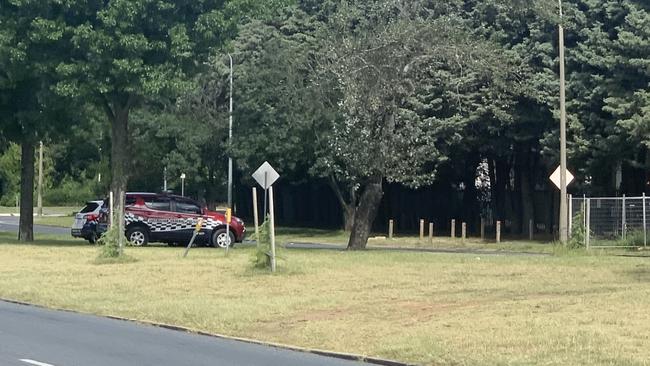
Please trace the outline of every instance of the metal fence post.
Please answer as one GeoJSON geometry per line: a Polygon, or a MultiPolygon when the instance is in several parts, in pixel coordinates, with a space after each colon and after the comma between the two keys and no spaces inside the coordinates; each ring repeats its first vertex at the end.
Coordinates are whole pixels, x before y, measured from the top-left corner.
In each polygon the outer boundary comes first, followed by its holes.
{"type": "Polygon", "coordinates": [[[622,233],[622,239],[625,240],[626,236],[626,212],[625,208],[626,198],[625,194],[623,194],[622,199],[622,223],[621,227],[622,233]]]}
{"type": "MultiPolygon", "coordinates": [[[[580,208],[580,212],[582,213],[582,217],[583,223],[582,221],[583,226],[582,227],[583,231],[586,231],[587,225],[587,213],[586,215],[587,207],[587,202],[585,197],[583,194],[583,203],[582,201],[580,208]]],[[[587,244],[587,239],[586,234],[583,238],[583,243],[586,248],[587,244]]]]}
{"type": "Polygon", "coordinates": [[[569,239],[572,235],[572,229],[573,213],[572,196],[570,193],[568,196],[568,204],[569,216],[568,229],[568,233],[569,239]]]}
{"type": "Polygon", "coordinates": [[[641,199],[643,200],[643,245],[644,247],[648,246],[648,229],[646,228],[645,209],[645,192],[643,192],[643,195],[641,199]]]}
{"type": "Polygon", "coordinates": [[[586,220],[585,234],[586,244],[586,249],[589,250],[590,248],[590,206],[591,198],[587,199],[585,212],[586,220]]]}

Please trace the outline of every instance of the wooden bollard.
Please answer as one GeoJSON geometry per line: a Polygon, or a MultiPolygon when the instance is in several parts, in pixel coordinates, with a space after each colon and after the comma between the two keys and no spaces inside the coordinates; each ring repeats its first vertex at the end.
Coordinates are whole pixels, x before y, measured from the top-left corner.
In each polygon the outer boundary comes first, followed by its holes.
{"type": "Polygon", "coordinates": [[[466,231],[467,225],[464,221],[462,224],[461,235],[463,241],[465,241],[466,237],[466,231]]]}
{"type": "Polygon", "coordinates": [[[391,238],[392,240],[393,236],[394,220],[392,219],[390,219],[389,222],[389,231],[388,236],[390,240],[391,238]]]}
{"type": "Polygon", "coordinates": [[[451,221],[451,238],[455,238],[455,227],[456,221],[457,220],[453,219],[451,221]]]}
{"type": "Polygon", "coordinates": [[[429,223],[429,240],[432,244],[433,240],[433,235],[434,225],[433,223],[429,223]]]}
{"type": "Polygon", "coordinates": [[[422,240],[424,239],[424,230],[425,220],[421,219],[420,221],[419,232],[419,239],[422,240]]]}
{"type": "Polygon", "coordinates": [[[499,243],[501,242],[501,221],[497,221],[496,224],[496,242],[499,243]]]}

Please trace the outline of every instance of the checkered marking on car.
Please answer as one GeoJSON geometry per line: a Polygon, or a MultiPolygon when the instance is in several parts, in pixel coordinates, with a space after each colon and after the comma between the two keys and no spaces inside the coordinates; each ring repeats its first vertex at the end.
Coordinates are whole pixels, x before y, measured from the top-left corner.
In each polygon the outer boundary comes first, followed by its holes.
{"type": "MultiPolygon", "coordinates": [[[[127,226],[132,223],[140,222],[146,225],[151,232],[165,232],[181,230],[193,230],[199,218],[147,218],[142,216],[138,216],[131,213],[125,213],[125,221],[127,226]]],[[[202,228],[212,230],[219,226],[225,224],[222,222],[209,217],[203,217],[203,223],[202,228]]]]}

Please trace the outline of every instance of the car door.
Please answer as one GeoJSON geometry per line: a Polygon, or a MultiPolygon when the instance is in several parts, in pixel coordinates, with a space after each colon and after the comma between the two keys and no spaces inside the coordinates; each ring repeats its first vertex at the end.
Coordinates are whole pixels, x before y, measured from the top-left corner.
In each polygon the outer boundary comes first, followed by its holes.
{"type": "Polygon", "coordinates": [[[132,210],[143,217],[149,229],[152,241],[175,242],[181,237],[180,231],[183,226],[176,214],[172,209],[172,201],[169,197],[152,195],[143,197],[144,202],[144,206],[142,210],[132,210]]]}
{"type": "MultiPolygon", "coordinates": [[[[187,243],[191,240],[195,226],[199,218],[202,218],[202,209],[195,201],[183,198],[175,198],[173,204],[173,208],[178,218],[184,220],[186,224],[183,229],[179,231],[179,235],[181,236],[182,242],[187,243]]],[[[203,229],[196,238],[196,243],[201,243],[205,242],[205,232],[203,229]]]]}

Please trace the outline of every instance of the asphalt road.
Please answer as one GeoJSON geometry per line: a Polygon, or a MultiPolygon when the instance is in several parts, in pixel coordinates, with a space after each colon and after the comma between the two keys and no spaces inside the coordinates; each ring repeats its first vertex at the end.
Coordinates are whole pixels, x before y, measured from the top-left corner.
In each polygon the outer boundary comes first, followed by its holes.
{"type": "Polygon", "coordinates": [[[0,366],[24,366],[28,365],[47,366],[148,366],[194,366],[209,365],[228,366],[232,365],[251,366],[265,365],[300,366],[330,365],[335,366],[359,366],[367,364],[294,351],[187,333],[129,322],[9,303],[0,301],[0,366]]]}
{"type": "MultiPolygon", "coordinates": [[[[0,231],[11,232],[18,233],[19,220],[19,216],[0,216],[0,231]]],[[[71,232],[71,228],[64,228],[48,226],[38,225],[34,225],[34,232],[37,234],[47,234],[64,235],[68,235],[72,240],[71,232]]],[[[69,222],[72,226],[72,217],[69,222]]]]}

